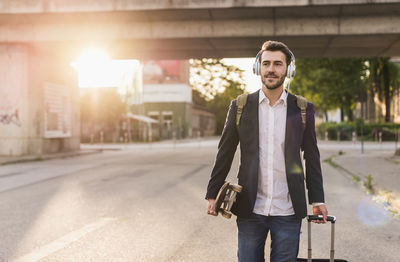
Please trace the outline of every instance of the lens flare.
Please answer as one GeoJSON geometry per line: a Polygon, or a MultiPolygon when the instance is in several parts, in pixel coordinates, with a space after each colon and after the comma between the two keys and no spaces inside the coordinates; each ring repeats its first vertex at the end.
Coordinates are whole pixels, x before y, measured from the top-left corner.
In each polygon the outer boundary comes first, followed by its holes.
{"type": "Polygon", "coordinates": [[[390,217],[390,215],[388,211],[384,209],[384,208],[381,204],[377,203],[374,201],[369,197],[362,199],[359,204],[357,210],[358,216],[361,222],[368,226],[378,226],[382,225],[387,222],[387,221],[390,217]]]}

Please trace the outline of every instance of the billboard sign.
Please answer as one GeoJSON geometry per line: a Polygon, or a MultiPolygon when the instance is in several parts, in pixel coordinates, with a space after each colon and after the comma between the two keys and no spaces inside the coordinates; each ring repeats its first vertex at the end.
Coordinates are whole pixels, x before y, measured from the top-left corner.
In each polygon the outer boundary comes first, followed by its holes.
{"type": "Polygon", "coordinates": [[[147,84],[180,83],[188,83],[188,77],[189,79],[188,70],[188,60],[159,60],[157,61],[151,60],[143,62],[143,83],[147,84]]]}
{"type": "Polygon", "coordinates": [[[62,138],[71,137],[71,108],[70,110],[71,97],[69,93],[69,89],[67,86],[51,83],[45,83],[44,86],[44,129],[44,138],[62,138]]]}

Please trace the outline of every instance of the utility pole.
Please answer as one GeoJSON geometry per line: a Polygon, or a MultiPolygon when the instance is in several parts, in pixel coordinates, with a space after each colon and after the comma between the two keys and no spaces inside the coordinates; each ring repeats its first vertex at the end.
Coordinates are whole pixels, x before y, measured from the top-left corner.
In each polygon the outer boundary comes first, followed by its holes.
{"type": "MultiPolygon", "coordinates": [[[[123,81],[126,82],[126,89],[125,98],[126,112],[127,130],[128,135],[127,139],[128,141],[126,142],[130,143],[131,141],[131,122],[129,116],[130,109],[129,104],[129,82],[123,81]]],[[[125,76],[126,78],[126,75],[125,76]]]]}
{"type": "Polygon", "coordinates": [[[367,99],[365,93],[361,93],[360,97],[361,105],[361,123],[360,127],[361,139],[361,154],[365,153],[364,152],[364,135],[363,131],[364,121],[364,104],[367,99]]]}

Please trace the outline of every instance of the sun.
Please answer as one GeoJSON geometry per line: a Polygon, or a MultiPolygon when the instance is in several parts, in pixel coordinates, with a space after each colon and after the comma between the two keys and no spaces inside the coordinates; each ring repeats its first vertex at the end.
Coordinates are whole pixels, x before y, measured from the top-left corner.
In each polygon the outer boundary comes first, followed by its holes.
{"type": "Polygon", "coordinates": [[[96,48],[93,48],[84,50],[77,60],[70,64],[78,71],[79,81],[79,87],[82,88],[111,87],[116,87],[120,86],[126,77],[134,77],[132,76],[138,69],[140,64],[138,60],[111,60],[107,53],[104,50],[96,48]]]}
{"type": "Polygon", "coordinates": [[[107,69],[111,60],[107,54],[103,50],[96,48],[91,48],[83,51],[80,55],[76,61],[72,62],[72,66],[78,70],[79,82],[79,87],[96,87],[105,86],[109,85],[109,80],[107,76],[107,69]]]}
{"type": "Polygon", "coordinates": [[[75,62],[73,62],[73,66],[79,70],[80,69],[95,67],[102,64],[106,63],[110,61],[109,57],[104,50],[97,48],[91,48],[83,51],[75,62]]]}

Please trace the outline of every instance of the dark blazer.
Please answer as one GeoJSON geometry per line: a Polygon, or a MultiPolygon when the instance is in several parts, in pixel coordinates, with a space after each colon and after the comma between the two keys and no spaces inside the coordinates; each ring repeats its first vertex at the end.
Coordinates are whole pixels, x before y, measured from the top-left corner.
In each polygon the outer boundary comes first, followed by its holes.
{"type": "MultiPolygon", "coordinates": [[[[239,142],[241,151],[240,158],[240,165],[238,175],[238,183],[243,186],[242,192],[238,195],[236,203],[232,206],[232,212],[236,215],[240,217],[246,218],[251,216],[257,196],[259,165],[259,122],[258,118],[259,98],[259,91],[249,94],[241,116],[239,132],[236,127],[236,112],[237,110],[236,99],[231,102],[225,125],[222,134],[218,147],[218,151],[207,190],[206,198],[215,199],[221,186],[222,186],[231,167],[232,161],[239,142]]],[[[307,208],[304,183],[304,174],[300,154],[300,150],[304,150],[304,156],[306,164],[306,182],[308,193],[308,199],[310,204],[314,202],[324,202],[324,196],[319,151],[317,145],[315,130],[314,105],[308,102],[306,114],[306,128],[303,134],[301,118],[301,111],[296,103],[297,97],[289,93],[287,99],[287,111],[285,145],[285,158],[286,174],[289,191],[296,217],[303,218],[307,215],[307,208]]]]}

